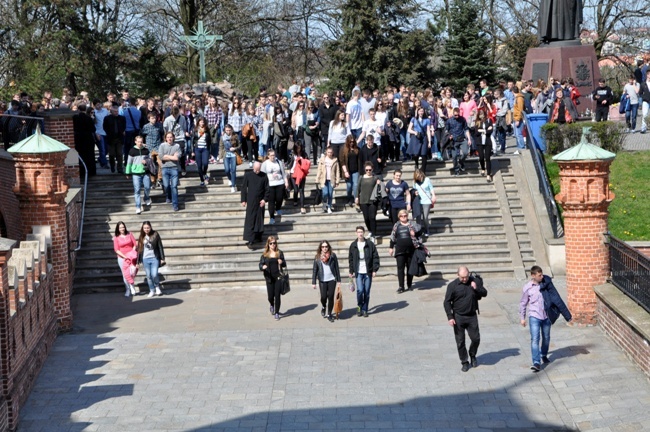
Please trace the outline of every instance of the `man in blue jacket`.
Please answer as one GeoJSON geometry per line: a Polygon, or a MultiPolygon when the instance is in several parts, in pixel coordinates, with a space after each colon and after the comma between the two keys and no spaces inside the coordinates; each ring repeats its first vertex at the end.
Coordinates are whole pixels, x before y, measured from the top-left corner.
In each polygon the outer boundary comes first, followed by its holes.
{"type": "Polygon", "coordinates": [[[541,368],[541,363],[550,363],[548,356],[551,326],[561,314],[568,323],[572,320],[571,313],[555,288],[550,277],[544,275],[540,266],[532,266],[531,271],[531,280],[524,286],[519,308],[519,313],[522,326],[526,327],[526,311],[528,307],[531,341],[532,363],[531,370],[538,373],[541,368]],[[540,348],[540,330],[541,332],[541,351],[540,348]]]}

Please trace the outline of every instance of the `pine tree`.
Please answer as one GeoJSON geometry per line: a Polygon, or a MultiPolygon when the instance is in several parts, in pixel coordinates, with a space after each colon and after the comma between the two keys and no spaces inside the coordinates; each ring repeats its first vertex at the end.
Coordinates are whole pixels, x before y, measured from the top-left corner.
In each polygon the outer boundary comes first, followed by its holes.
{"type": "Polygon", "coordinates": [[[477,83],[482,77],[490,82],[494,79],[495,67],[491,62],[489,54],[490,42],[488,35],[482,31],[482,23],[479,16],[479,8],[474,0],[465,1],[461,0],[454,0],[450,10],[448,34],[448,39],[445,44],[442,61],[441,72],[444,84],[448,85],[457,90],[463,89],[470,83],[477,83]]]}
{"type": "Polygon", "coordinates": [[[429,65],[429,57],[435,41],[436,28],[430,24],[426,29],[413,29],[410,22],[416,17],[417,5],[413,0],[347,0],[342,9],[343,35],[336,41],[327,46],[329,65],[327,72],[332,87],[350,89],[359,80],[365,88],[383,88],[388,85],[406,84],[416,86],[422,86],[430,83],[433,79],[432,69],[429,65]]]}
{"type": "Polygon", "coordinates": [[[164,66],[165,60],[164,56],[159,53],[159,43],[153,33],[147,30],[144,34],[137,52],[137,57],[129,75],[130,81],[129,87],[132,87],[134,92],[139,95],[158,95],[166,93],[169,89],[178,84],[177,79],[168,72],[164,66]]]}

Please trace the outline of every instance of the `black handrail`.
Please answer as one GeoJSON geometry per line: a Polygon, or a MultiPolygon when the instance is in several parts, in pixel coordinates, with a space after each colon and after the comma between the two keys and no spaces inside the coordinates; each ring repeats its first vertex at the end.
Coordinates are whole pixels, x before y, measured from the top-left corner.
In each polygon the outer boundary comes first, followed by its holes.
{"type": "Polygon", "coordinates": [[[524,123],[526,130],[526,147],[530,150],[538,179],[539,187],[539,191],[543,197],[551,225],[554,238],[558,238],[563,237],[564,233],[562,223],[551,186],[550,182],[547,175],[545,161],[543,154],[540,149],[536,146],[532,137],[532,132],[529,124],[528,117],[526,114],[524,123]]]}
{"type": "Polygon", "coordinates": [[[650,313],[650,259],[642,253],[621,240],[608,233],[608,238],[610,262],[610,269],[611,273],[610,282],[643,308],[650,313]]]}

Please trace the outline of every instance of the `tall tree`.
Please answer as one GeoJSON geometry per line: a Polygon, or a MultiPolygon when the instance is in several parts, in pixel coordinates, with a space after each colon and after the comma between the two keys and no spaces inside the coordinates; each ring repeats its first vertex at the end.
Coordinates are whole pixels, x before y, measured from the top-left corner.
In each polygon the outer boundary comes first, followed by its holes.
{"type": "Polygon", "coordinates": [[[165,56],[159,52],[160,43],[151,31],[147,30],[144,34],[136,52],[135,60],[129,69],[128,80],[129,89],[136,94],[144,96],[162,95],[170,89],[178,84],[178,79],[166,70],[165,63],[165,56]]]}
{"type": "Polygon", "coordinates": [[[444,50],[441,69],[443,83],[450,85],[457,90],[464,89],[468,83],[476,83],[479,79],[484,78],[489,82],[494,79],[495,67],[491,61],[490,50],[490,39],[483,29],[484,23],[480,18],[478,7],[474,0],[454,0],[451,4],[448,19],[450,26],[447,31],[448,38],[444,46],[444,50]]]}
{"type": "Polygon", "coordinates": [[[326,46],[329,59],[329,66],[326,73],[334,87],[349,89],[359,80],[366,87],[379,88],[402,83],[417,86],[423,86],[432,83],[433,76],[429,58],[435,42],[436,28],[429,24],[426,29],[417,29],[412,23],[416,17],[418,9],[417,2],[410,0],[347,0],[342,9],[342,33],[340,37],[326,46]]]}

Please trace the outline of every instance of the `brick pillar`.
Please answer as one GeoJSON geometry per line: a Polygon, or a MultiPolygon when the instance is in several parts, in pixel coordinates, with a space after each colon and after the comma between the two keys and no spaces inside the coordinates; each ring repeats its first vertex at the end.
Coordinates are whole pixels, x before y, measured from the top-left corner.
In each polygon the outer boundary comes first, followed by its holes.
{"type": "Polygon", "coordinates": [[[574,322],[578,324],[589,325],[595,324],[597,320],[597,304],[594,287],[605,283],[609,275],[609,251],[603,235],[608,232],[608,207],[615,196],[609,189],[609,169],[612,159],[590,160],[562,160],[560,156],[564,153],[555,157],[560,168],[560,181],[561,191],[555,198],[563,208],[566,255],[566,265],[568,300],[568,306],[572,313],[574,322]]]}
{"type": "Polygon", "coordinates": [[[22,217],[23,229],[25,233],[30,233],[33,225],[47,225],[51,227],[52,243],[52,255],[54,298],[54,307],[60,330],[66,331],[72,329],[72,314],[70,302],[71,290],[69,271],[69,250],[65,200],[68,189],[68,185],[65,180],[66,176],[66,167],[64,163],[67,151],[59,151],[48,153],[14,153],[17,182],[14,188],[14,192],[18,198],[22,217]]]}
{"type": "MultiPolygon", "coordinates": [[[[73,125],[73,118],[76,113],[68,109],[57,109],[55,110],[48,110],[44,112],[44,134],[66,145],[72,149],[75,149],[73,125]]],[[[79,185],[80,181],[78,160],[73,158],[74,163],[66,166],[65,179],[69,185],[79,185]]]]}

